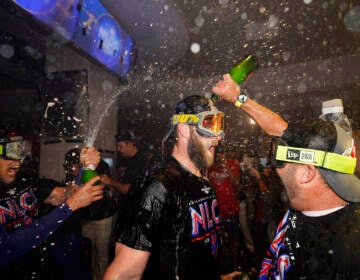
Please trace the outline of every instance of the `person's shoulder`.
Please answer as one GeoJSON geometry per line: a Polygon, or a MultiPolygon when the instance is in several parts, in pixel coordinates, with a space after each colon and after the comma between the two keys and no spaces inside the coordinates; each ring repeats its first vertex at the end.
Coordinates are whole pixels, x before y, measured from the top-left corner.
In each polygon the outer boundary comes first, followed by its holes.
{"type": "Polygon", "coordinates": [[[157,175],[158,178],[168,184],[170,183],[172,184],[177,183],[183,179],[185,173],[181,172],[182,169],[180,165],[175,159],[171,158],[164,162],[158,170],[157,175]]]}
{"type": "Polygon", "coordinates": [[[358,203],[349,203],[348,205],[338,211],[328,215],[332,217],[333,225],[336,231],[340,231],[343,232],[344,236],[352,236],[357,235],[355,236],[360,237],[360,230],[359,232],[360,224],[360,204],[358,203]]]}
{"type": "Polygon", "coordinates": [[[347,208],[347,213],[348,219],[359,225],[360,225],[360,203],[350,203],[348,207],[347,208]]]}
{"type": "Polygon", "coordinates": [[[158,162],[155,168],[154,166],[149,170],[147,170],[147,174],[144,181],[143,185],[143,189],[149,192],[152,191],[156,192],[157,191],[163,192],[164,191],[179,183],[180,179],[180,174],[176,168],[171,162],[167,161],[168,162],[158,162]]]}
{"type": "Polygon", "coordinates": [[[149,205],[160,202],[165,203],[168,192],[168,189],[166,184],[156,175],[153,174],[150,176],[143,177],[141,182],[139,182],[129,190],[128,197],[129,201],[135,205],[149,205]]]}

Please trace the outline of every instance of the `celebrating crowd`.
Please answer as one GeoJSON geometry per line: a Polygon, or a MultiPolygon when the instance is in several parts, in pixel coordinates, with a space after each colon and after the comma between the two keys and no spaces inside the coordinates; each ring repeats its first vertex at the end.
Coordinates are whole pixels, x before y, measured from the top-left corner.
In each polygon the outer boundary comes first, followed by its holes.
{"type": "Polygon", "coordinates": [[[199,95],[190,95],[179,101],[174,108],[170,130],[163,141],[170,147],[166,160],[162,161],[149,157],[140,148],[131,130],[120,131],[116,136],[117,150],[122,159],[118,166],[119,178],[113,178],[101,164],[99,152],[93,147],[70,151],[65,157],[66,179],[63,183],[37,177],[32,170],[23,164],[27,154],[23,138],[5,130],[0,137],[0,220],[0,279],[183,279],[187,280],[196,279],[360,279],[360,207],[360,180],[354,175],[356,164],[354,140],[349,133],[335,123],[317,118],[288,123],[279,115],[258,103],[242,92],[230,75],[226,74],[213,88],[213,92],[253,118],[271,140],[267,162],[262,165],[256,151],[250,149],[238,151],[224,142],[224,112],[219,111],[211,100],[199,95]],[[99,176],[82,185],[80,179],[84,165],[96,165],[99,176]]]}

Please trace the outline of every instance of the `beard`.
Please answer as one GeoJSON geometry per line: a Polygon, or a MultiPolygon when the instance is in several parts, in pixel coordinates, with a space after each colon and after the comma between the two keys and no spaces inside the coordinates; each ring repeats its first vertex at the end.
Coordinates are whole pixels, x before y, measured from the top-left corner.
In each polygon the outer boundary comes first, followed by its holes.
{"type": "Polygon", "coordinates": [[[206,146],[199,139],[197,136],[195,131],[191,131],[191,137],[188,146],[188,153],[190,158],[193,162],[197,168],[201,169],[199,170],[204,170],[212,165],[214,161],[214,154],[212,154],[212,156],[208,155],[208,151],[206,146]]]}

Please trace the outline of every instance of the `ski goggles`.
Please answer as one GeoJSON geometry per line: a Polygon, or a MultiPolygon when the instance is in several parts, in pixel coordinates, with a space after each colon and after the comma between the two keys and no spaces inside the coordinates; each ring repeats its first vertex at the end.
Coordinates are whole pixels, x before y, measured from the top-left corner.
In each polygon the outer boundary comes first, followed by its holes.
{"type": "Polygon", "coordinates": [[[15,137],[11,137],[9,141],[2,143],[0,143],[0,157],[9,160],[18,160],[23,161],[26,157],[31,155],[31,146],[29,142],[24,140],[21,136],[17,136],[15,137]]]}
{"type": "Polygon", "coordinates": [[[223,131],[224,127],[224,114],[219,111],[205,111],[197,114],[177,114],[173,115],[172,120],[172,126],[175,126],[176,124],[183,123],[190,125],[195,125],[198,133],[202,136],[206,137],[210,137],[225,136],[223,131]]]}
{"type": "Polygon", "coordinates": [[[286,142],[280,138],[274,137],[271,142],[271,164],[277,168],[283,168],[287,162],[297,163],[302,164],[309,164],[342,173],[349,174],[354,174],[356,167],[356,157],[345,156],[337,153],[328,152],[320,150],[303,148],[294,147],[288,146],[286,142]]]}

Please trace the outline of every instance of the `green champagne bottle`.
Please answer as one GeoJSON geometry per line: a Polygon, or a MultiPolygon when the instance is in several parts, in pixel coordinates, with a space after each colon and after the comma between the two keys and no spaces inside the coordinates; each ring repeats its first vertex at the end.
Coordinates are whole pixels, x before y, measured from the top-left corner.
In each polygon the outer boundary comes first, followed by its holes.
{"type": "MultiPolygon", "coordinates": [[[[81,178],[81,183],[84,184],[88,182],[90,180],[98,175],[97,171],[95,170],[95,166],[91,164],[89,164],[83,168],[83,172],[81,178]]],[[[94,185],[99,185],[101,183],[99,179],[94,185]]]]}
{"type": "MultiPolygon", "coordinates": [[[[232,68],[230,69],[229,73],[232,78],[237,84],[241,84],[242,83],[253,74],[253,73],[258,67],[258,63],[257,58],[253,55],[247,55],[246,58],[232,68]]],[[[221,96],[214,94],[213,93],[210,99],[214,102],[221,100],[221,96]]]]}

